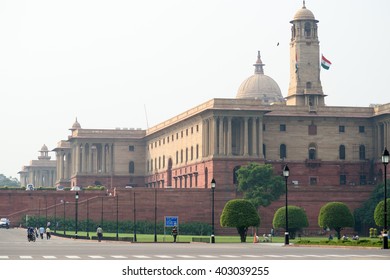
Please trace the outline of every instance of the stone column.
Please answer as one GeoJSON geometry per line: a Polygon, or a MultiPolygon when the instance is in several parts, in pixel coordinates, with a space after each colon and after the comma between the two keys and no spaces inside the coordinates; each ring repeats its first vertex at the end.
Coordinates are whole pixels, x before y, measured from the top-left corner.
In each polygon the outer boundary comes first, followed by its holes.
{"type": "Polygon", "coordinates": [[[227,155],[230,156],[232,155],[232,117],[228,117],[227,120],[227,155]]]}
{"type": "Polygon", "coordinates": [[[258,120],[258,154],[261,159],[265,158],[264,157],[263,144],[263,117],[259,117],[258,120]]]}
{"type": "Polygon", "coordinates": [[[105,174],[107,172],[106,169],[106,143],[103,143],[102,146],[102,173],[105,174]]]}
{"type": "Polygon", "coordinates": [[[244,117],[244,132],[243,130],[244,136],[244,142],[243,146],[244,150],[244,156],[248,156],[249,155],[248,150],[249,143],[248,138],[249,138],[248,135],[248,117],[244,117]]]}
{"type": "Polygon", "coordinates": [[[252,120],[252,156],[256,156],[258,155],[257,148],[257,129],[256,124],[257,118],[253,117],[252,120]]]}
{"type": "Polygon", "coordinates": [[[218,132],[217,121],[218,121],[216,116],[213,117],[212,129],[213,133],[212,132],[213,137],[212,138],[213,148],[212,155],[217,155],[218,153],[218,132]]]}
{"type": "Polygon", "coordinates": [[[224,153],[224,145],[223,138],[224,140],[223,125],[223,117],[219,117],[219,134],[218,132],[219,140],[219,148],[218,153],[219,155],[223,155],[224,153]]]}

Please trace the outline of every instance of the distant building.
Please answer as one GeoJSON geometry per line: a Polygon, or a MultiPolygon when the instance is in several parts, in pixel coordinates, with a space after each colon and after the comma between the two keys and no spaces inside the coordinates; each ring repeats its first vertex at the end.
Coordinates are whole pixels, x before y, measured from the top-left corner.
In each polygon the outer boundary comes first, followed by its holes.
{"type": "Polygon", "coordinates": [[[30,161],[30,165],[24,166],[18,174],[20,174],[20,181],[22,188],[30,184],[36,187],[50,187],[55,186],[56,178],[56,160],[51,160],[51,158],[48,154],[49,152],[47,146],[43,145],[40,151],[40,156],[38,156],[38,160],[34,160],[30,161]]]}
{"type": "Polygon", "coordinates": [[[211,179],[216,178],[219,187],[234,190],[236,182],[235,171],[241,166],[250,162],[271,163],[279,175],[284,164],[288,162],[291,172],[290,180],[296,185],[313,186],[350,186],[374,184],[383,177],[380,157],[385,147],[390,147],[390,104],[359,107],[326,106],[320,78],[320,49],[318,35],[318,22],[311,11],[304,6],[296,12],[293,19],[290,46],[290,82],[287,95],[284,99],[277,82],[264,74],[264,65],[258,52],[254,74],[240,84],[236,98],[212,99],[146,130],[136,129],[82,129],[77,120],[71,129],[71,134],[67,141],[61,141],[55,150],[57,155],[57,185],[84,186],[96,184],[119,187],[126,186],[160,188],[209,188],[211,179]]]}

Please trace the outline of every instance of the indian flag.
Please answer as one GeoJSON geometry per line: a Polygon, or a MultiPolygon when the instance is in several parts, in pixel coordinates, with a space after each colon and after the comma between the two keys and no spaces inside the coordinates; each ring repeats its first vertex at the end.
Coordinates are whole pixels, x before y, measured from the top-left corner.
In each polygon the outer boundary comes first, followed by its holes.
{"type": "Polygon", "coordinates": [[[324,69],[329,70],[330,67],[332,63],[322,55],[321,61],[321,65],[324,69]]]}

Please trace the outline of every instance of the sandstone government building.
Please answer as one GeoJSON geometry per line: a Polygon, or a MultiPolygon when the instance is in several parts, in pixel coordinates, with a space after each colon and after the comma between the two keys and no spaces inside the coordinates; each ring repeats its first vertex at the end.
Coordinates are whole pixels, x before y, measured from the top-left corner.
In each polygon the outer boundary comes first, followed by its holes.
{"type": "MultiPolygon", "coordinates": [[[[310,209],[310,203],[315,203],[314,194],[324,200],[338,192],[344,194],[337,199],[349,201],[352,209],[362,203],[355,194],[362,190],[368,191],[373,189],[373,185],[383,180],[383,167],[380,158],[385,147],[390,147],[390,103],[365,107],[326,106],[326,94],[322,88],[318,21],[304,3],[291,20],[290,63],[290,79],[287,95],[283,96],[277,83],[266,74],[261,53],[254,54],[254,73],[239,85],[236,97],[211,99],[155,126],[148,129],[88,129],[82,127],[82,122],[76,119],[70,130],[68,139],[60,141],[53,150],[56,156],[56,174],[45,170],[45,164],[25,166],[20,173],[22,185],[30,183],[37,185],[55,181],[55,185],[86,187],[90,185],[100,184],[110,188],[123,188],[127,186],[142,188],[174,189],[178,192],[184,189],[208,189],[213,178],[217,181],[218,188],[232,193],[236,192],[236,179],[235,172],[238,168],[251,162],[272,164],[276,174],[281,174],[283,166],[287,163],[290,169],[289,186],[299,190],[307,196],[307,200],[299,205],[310,209]]],[[[41,149],[43,159],[48,163],[55,161],[47,158],[46,150],[41,149]]],[[[312,219],[318,214],[314,213],[312,219]]]]}

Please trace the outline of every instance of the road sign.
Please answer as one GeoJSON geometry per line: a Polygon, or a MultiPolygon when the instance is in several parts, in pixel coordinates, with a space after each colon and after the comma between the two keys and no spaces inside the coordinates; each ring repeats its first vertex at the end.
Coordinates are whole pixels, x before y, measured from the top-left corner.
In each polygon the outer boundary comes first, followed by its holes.
{"type": "Polygon", "coordinates": [[[178,216],[165,216],[165,227],[171,227],[178,226],[178,216]]]}

